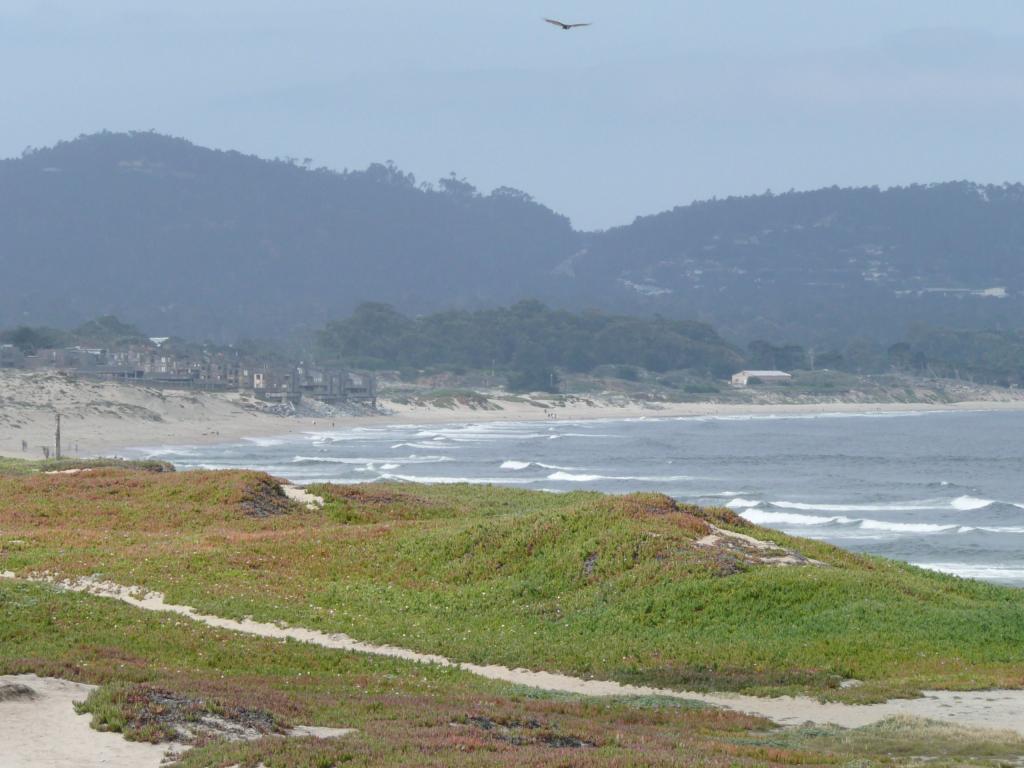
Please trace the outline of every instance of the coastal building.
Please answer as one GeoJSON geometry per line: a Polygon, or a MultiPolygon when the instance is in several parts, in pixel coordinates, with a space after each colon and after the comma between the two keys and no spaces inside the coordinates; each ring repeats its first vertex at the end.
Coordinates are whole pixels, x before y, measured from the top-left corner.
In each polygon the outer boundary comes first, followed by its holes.
{"type": "Polygon", "coordinates": [[[55,370],[77,377],[103,380],[130,381],[157,388],[250,393],[263,400],[298,404],[304,397],[332,404],[355,401],[376,404],[377,390],[376,378],[373,374],[336,367],[322,367],[303,364],[295,367],[287,363],[270,364],[254,360],[239,350],[178,343],[165,336],[124,343],[109,349],[74,347],[43,349],[28,357],[12,345],[0,345],[0,368],[28,368],[34,370],[55,370]]]}
{"type": "Polygon", "coordinates": [[[731,382],[733,386],[740,387],[747,387],[759,383],[777,383],[790,382],[792,379],[792,375],[783,371],[773,370],[753,370],[749,371],[742,371],[733,375],[731,382]]]}
{"type": "Polygon", "coordinates": [[[0,345],[0,368],[23,368],[25,363],[25,358],[20,349],[12,345],[0,345]]]}

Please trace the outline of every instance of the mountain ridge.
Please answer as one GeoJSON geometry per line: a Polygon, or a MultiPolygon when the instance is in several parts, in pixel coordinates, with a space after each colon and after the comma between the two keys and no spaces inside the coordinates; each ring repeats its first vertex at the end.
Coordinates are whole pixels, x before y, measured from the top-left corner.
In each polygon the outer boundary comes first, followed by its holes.
{"type": "Polygon", "coordinates": [[[486,195],[456,176],[425,185],[390,164],[374,164],[365,170],[337,172],[292,160],[266,160],[232,151],[213,150],[153,132],[89,134],[0,163],[0,274],[0,325],[69,325],[110,313],[164,333],[227,341],[246,335],[282,336],[297,327],[319,327],[367,301],[385,301],[412,315],[451,308],[478,309],[538,298],[553,306],[707,322],[737,340],[764,338],[812,343],[859,337],[895,341],[913,324],[1017,330],[1024,322],[1024,186],[951,182],[890,188],[828,189],[708,200],[637,218],[630,224],[599,232],[577,232],[568,219],[516,189],[499,188],[486,195]]]}

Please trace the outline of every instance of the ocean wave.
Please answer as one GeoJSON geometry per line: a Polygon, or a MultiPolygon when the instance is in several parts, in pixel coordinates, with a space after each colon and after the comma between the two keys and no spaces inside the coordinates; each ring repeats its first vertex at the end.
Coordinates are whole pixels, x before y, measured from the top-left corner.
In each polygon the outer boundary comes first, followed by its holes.
{"type": "Polygon", "coordinates": [[[938,562],[940,563],[911,563],[917,567],[925,569],[967,578],[1000,581],[1024,581],[1024,565],[998,564],[948,563],[938,562]]]}
{"type": "Polygon", "coordinates": [[[816,413],[791,413],[781,412],[777,413],[743,414],[709,414],[693,416],[669,417],[673,420],[680,421],[713,422],[719,421],[732,422],[761,421],[797,421],[831,419],[878,419],[915,417],[945,413],[944,411],[925,411],[909,410],[907,411],[824,412],[816,413]]]}
{"type": "Polygon", "coordinates": [[[901,534],[912,533],[935,534],[947,533],[966,534],[977,532],[1000,534],[1024,534],[1024,527],[968,526],[957,524],[921,522],[909,523],[878,520],[867,518],[853,518],[839,515],[835,516],[823,516],[799,514],[794,512],[776,512],[758,509],[747,509],[739,513],[751,523],[771,527],[785,526],[806,527],[817,527],[829,525],[855,528],[859,530],[901,534]]]}
{"type": "Polygon", "coordinates": [[[859,527],[864,530],[870,530],[900,533],[940,533],[958,531],[962,527],[958,525],[923,523],[898,523],[866,519],[859,521],[859,527]]]}
{"type": "Polygon", "coordinates": [[[138,450],[145,452],[145,459],[156,459],[164,457],[171,458],[191,458],[198,457],[202,455],[198,450],[182,447],[180,448],[139,449],[138,450]]]}
{"type": "Polygon", "coordinates": [[[975,511],[985,508],[997,502],[987,499],[982,499],[969,496],[962,496],[955,499],[935,499],[892,503],[870,504],[820,504],[803,502],[777,501],[770,502],[773,507],[795,510],[825,512],[906,512],[950,509],[960,511],[975,511]]]}
{"type": "Polygon", "coordinates": [[[817,526],[833,524],[849,524],[857,522],[853,519],[841,516],[828,517],[779,512],[774,512],[757,509],[748,509],[740,513],[742,517],[757,525],[769,526],[784,525],[807,526],[817,526]]]}
{"type": "Polygon", "coordinates": [[[380,457],[376,458],[362,457],[338,457],[324,456],[314,457],[298,455],[291,460],[291,464],[329,464],[371,466],[382,464],[408,465],[417,464],[431,464],[449,462],[453,461],[449,456],[421,456],[413,455],[405,458],[395,457],[380,457]]]}
{"type": "Polygon", "coordinates": [[[452,450],[458,446],[446,445],[440,445],[435,442],[428,443],[414,442],[412,443],[400,443],[392,445],[391,448],[395,450],[403,448],[408,448],[416,450],[452,450]]]}
{"type": "Polygon", "coordinates": [[[957,510],[962,511],[973,511],[983,509],[996,503],[994,500],[976,498],[969,496],[962,496],[952,500],[952,507],[957,510]]]}
{"type": "Polygon", "coordinates": [[[761,502],[742,498],[735,498],[726,504],[726,507],[733,509],[750,509],[759,506],[761,502]]]}
{"type": "Polygon", "coordinates": [[[693,477],[680,475],[676,476],[608,476],[596,474],[578,474],[562,471],[557,471],[549,475],[547,479],[552,481],[585,483],[603,481],[627,481],[656,483],[679,482],[695,479],[693,477]]]}
{"type": "Polygon", "coordinates": [[[567,482],[578,482],[583,483],[594,482],[606,479],[612,479],[601,475],[587,474],[574,474],[562,471],[557,471],[547,476],[547,479],[552,481],[567,482]]]}
{"type": "Polygon", "coordinates": [[[519,471],[534,467],[545,469],[564,471],[578,471],[574,468],[556,465],[552,465],[540,462],[535,462],[511,460],[506,460],[500,466],[501,469],[519,471]]]}
{"type": "Polygon", "coordinates": [[[520,479],[498,478],[428,476],[420,476],[400,474],[382,473],[378,479],[405,482],[442,485],[464,484],[477,485],[526,485],[542,481],[539,479],[520,479]]]}
{"type": "Polygon", "coordinates": [[[273,447],[283,445],[286,441],[282,438],[245,437],[241,439],[258,447],[273,447]]]}

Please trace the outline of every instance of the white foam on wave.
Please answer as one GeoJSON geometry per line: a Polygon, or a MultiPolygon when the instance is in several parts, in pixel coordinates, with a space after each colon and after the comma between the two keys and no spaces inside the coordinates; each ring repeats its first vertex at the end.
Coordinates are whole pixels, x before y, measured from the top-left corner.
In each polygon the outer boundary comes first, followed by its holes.
{"type": "Polygon", "coordinates": [[[403,448],[408,448],[416,450],[429,450],[433,451],[440,450],[451,450],[457,447],[452,445],[441,445],[435,442],[427,443],[420,443],[415,442],[411,443],[400,443],[392,445],[391,448],[395,450],[403,448]]]}
{"type": "Polygon", "coordinates": [[[169,447],[132,449],[145,452],[145,459],[172,458],[188,458],[201,456],[201,453],[194,447],[182,447],[173,448],[169,447]]]}
{"type": "Polygon", "coordinates": [[[760,506],[760,501],[751,500],[740,497],[741,498],[735,498],[726,504],[727,507],[731,509],[749,509],[760,506]]]}
{"type": "Polygon", "coordinates": [[[565,482],[576,482],[583,483],[594,482],[609,478],[601,475],[587,474],[575,474],[562,471],[557,471],[548,475],[547,479],[552,481],[565,482]]]}
{"type": "Polygon", "coordinates": [[[955,499],[951,502],[953,508],[960,511],[973,511],[983,509],[996,503],[994,500],[976,498],[969,496],[962,496],[955,499]]]}
{"type": "Polygon", "coordinates": [[[836,412],[804,413],[791,413],[781,412],[777,413],[743,414],[708,414],[697,416],[670,417],[676,421],[714,422],[783,421],[798,421],[832,419],[869,419],[914,417],[944,413],[944,411],[883,411],[849,412],[834,411],[836,412]]]}
{"type": "Polygon", "coordinates": [[[541,462],[535,462],[511,460],[507,460],[501,464],[500,469],[519,471],[534,467],[542,469],[554,470],[568,472],[578,471],[577,468],[548,464],[541,462]]]}
{"type": "Polygon", "coordinates": [[[904,523],[837,516],[830,517],[781,512],[775,512],[757,509],[749,509],[740,513],[748,521],[759,525],[774,526],[815,527],[829,525],[856,527],[858,530],[900,534],[915,533],[930,534],[934,533],[963,532],[962,526],[955,524],[919,523],[904,523]]]}
{"type": "Polygon", "coordinates": [[[393,457],[370,458],[366,457],[343,457],[321,456],[314,457],[298,455],[291,460],[293,464],[329,464],[371,466],[384,463],[393,464],[397,466],[412,464],[431,464],[449,462],[454,461],[448,456],[419,456],[414,454],[405,458],[393,457]]]}
{"type": "Polygon", "coordinates": [[[825,504],[783,501],[771,501],[771,505],[778,508],[796,510],[826,512],[883,512],[926,511],[950,508],[950,502],[943,500],[927,500],[903,503],[883,504],[825,504]]]}
{"type": "Polygon", "coordinates": [[[508,460],[501,464],[500,468],[506,470],[513,470],[517,471],[526,469],[530,467],[532,463],[520,461],[508,460]]]}
{"type": "Polygon", "coordinates": [[[245,437],[241,439],[258,447],[273,447],[283,445],[286,441],[281,438],[251,437],[245,437]]]}
{"type": "Polygon", "coordinates": [[[780,512],[774,512],[757,509],[749,509],[741,512],[741,516],[754,524],[767,526],[780,525],[807,526],[818,526],[832,524],[850,524],[858,521],[850,518],[839,516],[827,517],[780,512]]]}
{"type": "Polygon", "coordinates": [[[940,562],[938,563],[912,563],[913,565],[925,569],[967,578],[998,581],[1024,581],[1024,565],[955,563],[940,562]]]}
{"type": "Polygon", "coordinates": [[[586,483],[604,481],[627,481],[651,483],[661,483],[686,481],[695,479],[689,476],[666,476],[658,477],[636,476],[610,476],[595,474],[579,474],[562,471],[555,471],[546,478],[552,481],[586,483]]]}
{"type": "Polygon", "coordinates": [[[903,512],[926,511],[950,509],[958,511],[977,511],[996,503],[994,500],[977,498],[969,496],[962,496],[955,499],[932,499],[903,502],[868,504],[833,504],[781,501],[770,501],[772,506],[783,509],[823,512],[903,512]]]}
{"type": "Polygon", "coordinates": [[[464,477],[422,476],[382,473],[378,479],[406,482],[443,485],[461,484],[482,485],[526,485],[542,481],[538,479],[522,479],[496,478],[464,477]]]}
{"type": "Polygon", "coordinates": [[[884,531],[898,533],[941,533],[957,530],[961,527],[955,524],[951,525],[924,523],[897,523],[865,519],[859,522],[859,527],[864,530],[884,531]]]}

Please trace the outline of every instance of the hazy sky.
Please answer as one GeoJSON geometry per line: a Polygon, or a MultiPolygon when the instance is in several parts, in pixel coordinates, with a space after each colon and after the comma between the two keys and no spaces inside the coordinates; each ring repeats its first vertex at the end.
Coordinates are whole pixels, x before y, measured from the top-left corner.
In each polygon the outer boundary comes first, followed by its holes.
{"type": "Polygon", "coordinates": [[[982,181],[1024,180],[1024,2],[1017,0],[645,0],[639,3],[595,0],[0,0],[0,156],[98,130],[156,129],[211,146],[270,156],[294,156],[341,169],[389,159],[427,181],[455,171],[485,190],[505,184],[526,190],[584,228],[606,227],[699,198],[839,184],[892,184],[966,178],[982,181]],[[540,22],[543,15],[595,22],[592,28],[565,33],[540,22]]]}

